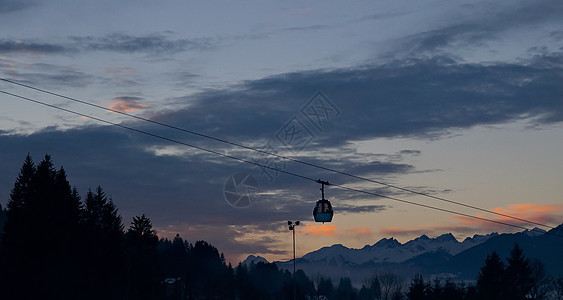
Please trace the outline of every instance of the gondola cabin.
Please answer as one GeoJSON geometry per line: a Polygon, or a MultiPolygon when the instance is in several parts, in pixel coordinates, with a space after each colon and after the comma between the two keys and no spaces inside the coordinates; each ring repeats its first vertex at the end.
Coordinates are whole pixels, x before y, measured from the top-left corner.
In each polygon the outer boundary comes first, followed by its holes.
{"type": "Polygon", "coordinates": [[[313,211],[314,220],[317,222],[331,222],[334,214],[330,201],[324,199],[324,185],[331,185],[326,181],[321,181],[320,179],[316,182],[321,184],[321,191],[322,195],[321,199],[317,201],[313,211]]]}
{"type": "Polygon", "coordinates": [[[316,222],[331,222],[334,214],[330,201],[329,201],[325,199],[321,199],[316,202],[316,205],[313,211],[313,215],[316,222]]]}

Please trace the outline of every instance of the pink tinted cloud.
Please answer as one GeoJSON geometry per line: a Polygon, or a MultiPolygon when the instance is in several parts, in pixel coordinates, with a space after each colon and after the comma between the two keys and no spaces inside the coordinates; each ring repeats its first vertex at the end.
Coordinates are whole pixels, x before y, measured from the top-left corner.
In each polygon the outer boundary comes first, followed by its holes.
{"type": "Polygon", "coordinates": [[[370,228],[366,227],[354,227],[345,230],[345,234],[350,235],[370,235],[372,234],[372,230],[370,228]]]}
{"type": "MultiPolygon", "coordinates": [[[[419,236],[423,234],[431,235],[452,232],[462,234],[489,233],[493,231],[508,232],[516,230],[517,228],[497,223],[496,222],[506,223],[531,229],[538,225],[508,217],[509,216],[542,224],[551,225],[559,225],[563,220],[563,204],[532,204],[526,203],[524,204],[510,204],[505,207],[498,207],[490,210],[507,216],[480,213],[473,215],[478,218],[473,218],[454,215],[451,218],[462,224],[446,225],[438,225],[424,226],[412,228],[406,228],[392,227],[381,230],[380,233],[393,236],[419,236]],[[494,222],[491,222],[484,220],[485,218],[494,222]]],[[[544,227],[543,229],[549,229],[544,227]]]]}
{"type": "Polygon", "coordinates": [[[319,225],[305,224],[305,235],[318,236],[333,236],[337,233],[335,231],[336,229],[336,225],[319,225]]]}
{"type": "MultiPolygon", "coordinates": [[[[510,204],[505,207],[498,207],[491,210],[501,215],[492,215],[476,214],[475,217],[483,218],[499,222],[512,224],[517,226],[530,227],[534,227],[534,224],[524,221],[525,220],[547,225],[551,224],[557,225],[561,223],[563,214],[563,204],[549,204],[527,203],[523,203],[519,204],[510,204]]],[[[466,224],[468,224],[483,228],[487,228],[498,229],[501,224],[479,219],[460,216],[454,216],[453,218],[466,224]]]]}
{"type": "Polygon", "coordinates": [[[305,224],[304,231],[304,235],[315,236],[322,236],[344,238],[365,238],[371,236],[373,233],[371,229],[367,227],[362,227],[342,228],[335,225],[319,224],[305,224]]]}
{"type": "Polygon", "coordinates": [[[131,97],[125,96],[127,97],[119,97],[113,98],[113,102],[108,105],[110,109],[128,113],[137,111],[148,108],[150,106],[136,102],[140,100],[143,98],[135,97],[131,97]]]}

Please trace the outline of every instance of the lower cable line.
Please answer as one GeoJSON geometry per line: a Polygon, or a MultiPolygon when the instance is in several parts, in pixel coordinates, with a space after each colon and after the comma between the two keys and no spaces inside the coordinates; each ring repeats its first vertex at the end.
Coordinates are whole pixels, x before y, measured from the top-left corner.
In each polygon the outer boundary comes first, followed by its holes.
{"type": "MultiPolygon", "coordinates": [[[[226,158],[268,169],[285,174],[306,180],[318,182],[318,180],[304,175],[261,164],[257,162],[224,153],[188,143],[136,128],[107,120],[69,109],[5,91],[0,90],[0,93],[47,107],[76,115],[127,130],[150,136],[154,138],[177,144],[195,149],[226,158]]],[[[349,187],[343,185],[331,183],[331,185],[341,189],[369,195],[430,209],[474,219],[511,227],[532,231],[536,230],[535,228],[531,230],[523,226],[519,225],[472,215],[430,205],[419,203],[381,194],[349,187]]],[[[330,169],[293,159],[288,157],[289,160],[304,164],[314,166],[329,171],[380,184],[382,183],[351,174],[330,169]]],[[[495,213],[499,215],[528,223],[556,229],[558,228],[504,214],[495,213]]],[[[469,208],[473,208],[492,213],[494,212],[469,205],[463,205],[469,208]]],[[[382,184],[387,186],[411,192],[411,190],[386,184],[382,184]]],[[[416,194],[438,198],[428,194],[419,192],[414,192],[416,194]]],[[[559,235],[551,231],[545,232],[558,237],[563,237],[563,235],[559,235]]],[[[459,204],[459,203],[445,199],[449,202],[459,204]]],[[[286,158],[284,155],[279,157],[286,158]]]]}
{"type": "Polygon", "coordinates": [[[68,100],[99,109],[123,115],[135,119],[182,132],[234,146],[244,149],[253,151],[304,165],[339,174],[353,178],[382,185],[387,187],[422,196],[476,210],[519,221],[552,229],[560,230],[556,227],[529,220],[487,209],[437,196],[430,194],[394,185],[381,181],[368,178],[326,167],[283,155],[263,150],[209,135],[172,125],[135,115],[122,111],[111,108],[104,107],[100,105],[68,96],[29,85],[0,77],[0,81],[15,85],[68,100]]]}

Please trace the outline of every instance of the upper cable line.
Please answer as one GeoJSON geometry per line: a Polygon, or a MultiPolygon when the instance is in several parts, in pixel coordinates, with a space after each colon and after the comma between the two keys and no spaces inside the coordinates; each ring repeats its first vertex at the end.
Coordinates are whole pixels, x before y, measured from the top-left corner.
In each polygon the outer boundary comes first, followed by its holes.
{"type": "MultiPolygon", "coordinates": [[[[157,121],[118,110],[106,107],[93,103],[46,90],[0,77],[0,81],[2,81],[36,91],[99,109],[129,117],[135,119],[200,137],[248,150],[275,157],[303,165],[338,174],[352,178],[385,186],[394,189],[448,203],[480,211],[522,222],[547,228],[560,230],[557,227],[495,211],[460,202],[391,184],[342,171],[308,162],[298,159],[249,146],[239,143],[216,137],[191,130],[157,121]]],[[[128,127],[123,125],[69,110],[61,108],[62,110],[112,125],[120,127],[128,127]]],[[[35,100],[6,92],[0,91],[5,94],[20,98],[50,107],[59,109],[58,107],[35,100]]],[[[266,168],[288,174],[282,170],[276,168],[268,167],[266,168]]],[[[228,157],[229,155],[220,154],[220,152],[213,151],[212,153],[228,157]]],[[[186,144],[184,145],[202,150],[197,146],[186,144]]],[[[245,161],[263,167],[267,167],[254,162],[245,161]]],[[[125,128],[141,132],[144,131],[131,128],[125,128]]],[[[306,178],[314,181],[314,179],[306,178]]]]}

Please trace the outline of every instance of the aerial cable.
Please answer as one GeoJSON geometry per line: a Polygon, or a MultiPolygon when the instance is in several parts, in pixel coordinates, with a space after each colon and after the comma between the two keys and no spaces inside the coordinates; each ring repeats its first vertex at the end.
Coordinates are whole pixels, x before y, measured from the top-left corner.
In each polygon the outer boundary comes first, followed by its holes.
{"type": "MultiPolygon", "coordinates": [[[[320,181],[307,176],[292,172],[269,166],[231,155],[226,154],[199,146],[194,145],[143,130],[117,123],[93,116],[69,109],[68,109],[23,96],[0,90],[1,93],[30,102],[76,115],[94,120],[103,123],[149,136],[170,142],[196,149],[223,157],[265,168],[296,177],[318,183],[320,181]]],[[[346,190],[352,191],[378,197],[431,209],[475,219],[521,229],[530,230],[526,227],[518,225],[471,215],[451,210],[401,199],[394,197],[349,187],[342,185],[331,183],[330,185],[346,190]]],[[[546,233],[559,237],[563,237],[548,230],[546,233]]]]}
{"type": "Polygon", "coordinates": [[[31,102],[66,112],[97,121],[103,123],[139,133],[170,142],[182,145],[227,158],[254,165],[270,169],[289,175],[312,181],[316,182],[317,180],[293,172],[282,170],[264,165],[248,160],[223,153],[177,140],[143,130],[110,121],[72,110],[50,104],[23,96],[0,90],[1,93],[25,100],[31,102]]]}
{"type": "Polygon", "coordinates": [[[245,149],[287,160],[293,162],[335,173],[353,178],[382,185],[391,188],[418,195],[480,211],[512,219],[531,224],[553,229],[558,229],[556,227],[525,219],[464,203],[452,200],[422,192],[406,188],[380,181],[322,166],[279,154],[270,152],[241,144],[183,128],[142,117],[118,110],[106,107],[78,99],[28,85],[0,77],[0,80],[5,82],[23,87],[79,103],[107,111],[123,115],[132,118],[194,135],[223,143],[245,149]]]}
{"type": "MultiPolygon", "coordinates": [[[[416,202],[406,200],[380,194],[368,191],[353,188],[331,183],[331,185],[342,189],[370,195],[378,197],[381,197],[400,202],[440,211],[452,214],[454,214],[478,220],[489,222],[512,227],[526,230],[533,231],[543,232],[538,230],[535,228],[531,230],[523,226],[500,221],[477,216],[475,216],[455,211],[441,208],[416,202]]],[[[549,231],[544,232],[559,237],[563,237],[563,235],[559,235],[549,231]]]]}

